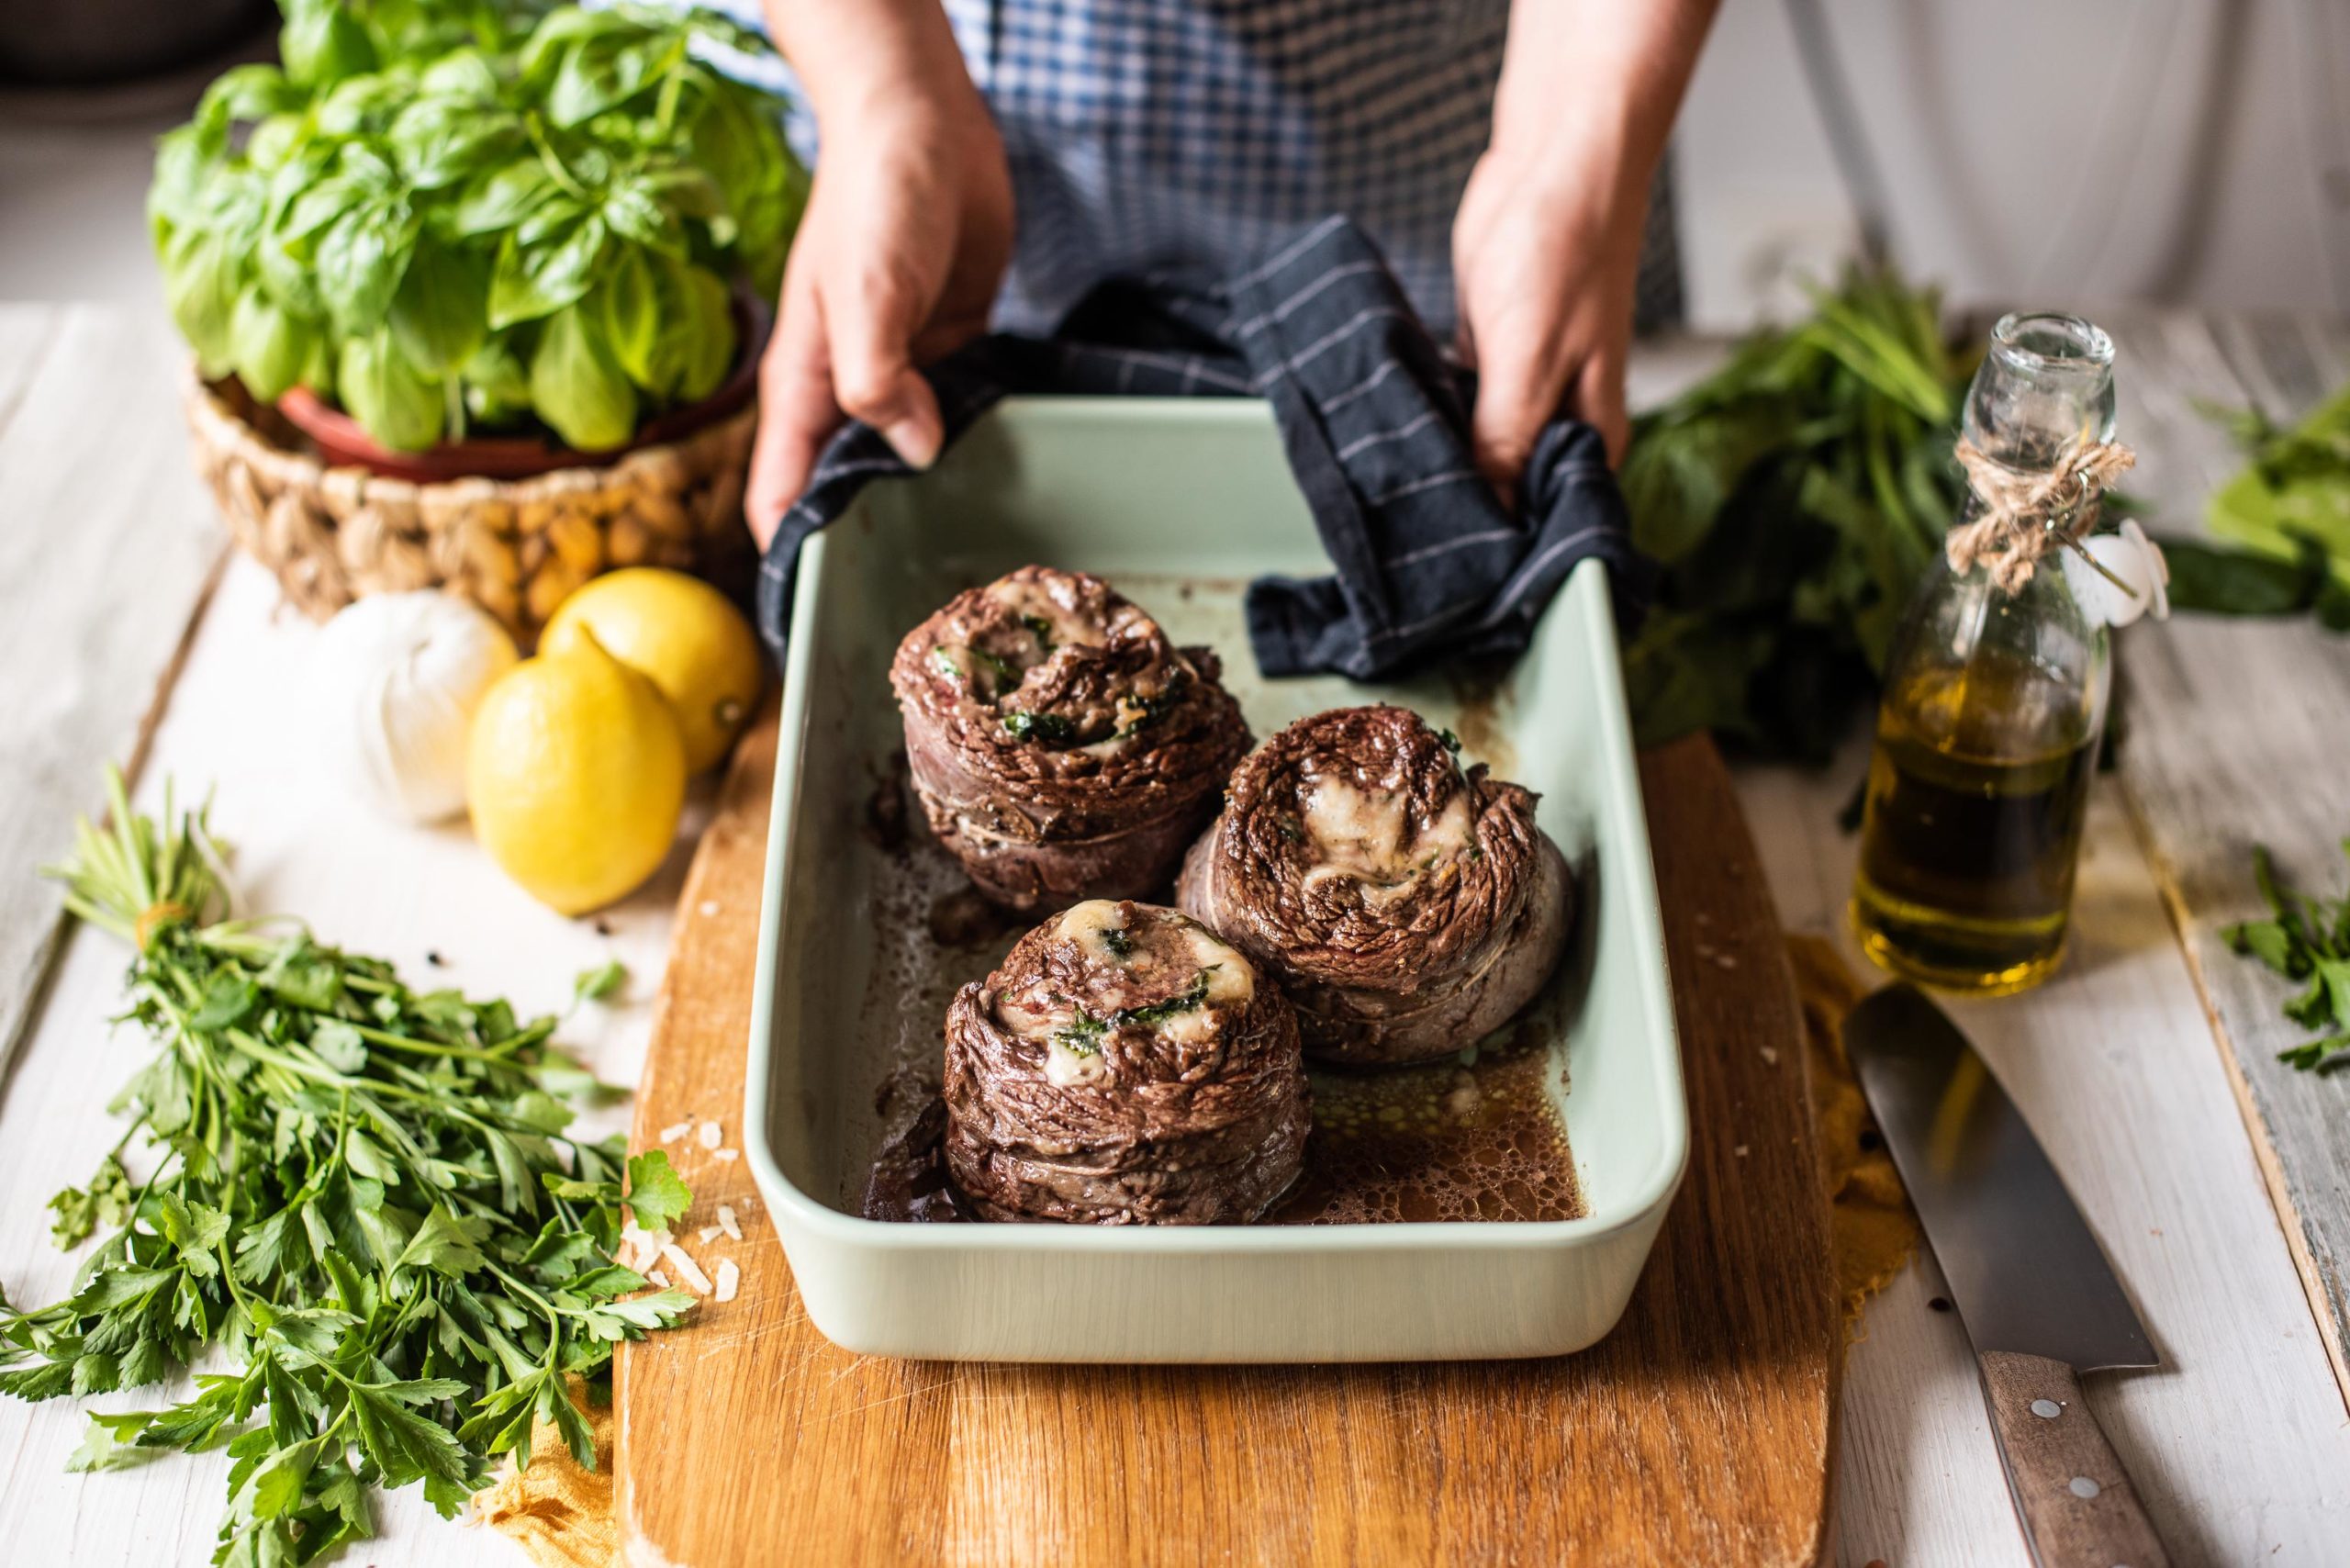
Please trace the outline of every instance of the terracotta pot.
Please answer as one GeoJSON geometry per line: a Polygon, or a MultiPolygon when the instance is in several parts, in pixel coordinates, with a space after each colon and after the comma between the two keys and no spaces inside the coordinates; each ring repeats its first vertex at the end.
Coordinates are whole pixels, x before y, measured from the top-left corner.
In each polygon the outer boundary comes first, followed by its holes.
{"type": "Polygon", "coordinates": [[[329,466],[354,466],[376,475],[422,483],[442,483],[471,476],[510,481],[560,470],[607,467],[639,449],[681,439],[746,407],[755,396],[758,366],[773,318],[768,306],[739,283],[733,290],[733,309],[739,342],[736,364],[718,389],[699,402],[668,411],[641,425],[629,443],[599,452],[579,452],[540,435],[490,437],[445,443],[417,452],[396,451],[378,444],[355,419],[303,386],[293,387],[276,400],[276,409],[315,445],[329,466]]]}

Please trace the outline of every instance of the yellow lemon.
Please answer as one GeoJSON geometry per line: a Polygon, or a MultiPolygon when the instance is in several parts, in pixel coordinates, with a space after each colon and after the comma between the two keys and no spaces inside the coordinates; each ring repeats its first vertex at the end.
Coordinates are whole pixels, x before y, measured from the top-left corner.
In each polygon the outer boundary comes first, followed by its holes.
{"type": "Polygon", "coordinates": [[[670,847],[681,814],[687,775],[684,746],[676,716],[654,682],[608,654],[591,635],[579,635],[561,650],[521,662],[498,679],[483,697],[470,724],[467,747],[467,801],[477,838],[500,868],[535,898],[565,914],[577,914],[611,902],[636,888],[659,867],[670,847]]]}
{"type": "Polygon", "coordinates": [[[652,680],[677,711],[689,772],[699,772],[722,761],[755,706],[764,679],[760,646],[746,620],[724,596],[706,582],[677,571],[634,566],[595,577],[562,602],[543,631],[541,647],[560,653],[586,630],[615,657],[652,680]]]}

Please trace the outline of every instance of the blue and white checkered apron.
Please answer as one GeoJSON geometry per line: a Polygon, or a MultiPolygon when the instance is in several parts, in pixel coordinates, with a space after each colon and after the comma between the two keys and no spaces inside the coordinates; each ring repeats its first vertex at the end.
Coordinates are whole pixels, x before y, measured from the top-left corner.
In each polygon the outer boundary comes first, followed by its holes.
{"type": "MultiPolygon", "coordinates": [[[[991,106],[1005,143],[1017,206],[1017,245],[996,319],[1004,330],[1046,330],[1096,283],[1112,276],[1223,275],[1277,235],[1328,212],[1348,213],[1378,242],[1418,311],[1441,334],[1456,319],[1449,253],[1450,221],[1472,165],[1486,144],[1509,0],[943,0],[972,75],[991,106]]],[[[720,0],[719,7],[755,22],[756,0],[720,0]]],[[[794,127],[804,153],[811,127],[794,127]]]]}

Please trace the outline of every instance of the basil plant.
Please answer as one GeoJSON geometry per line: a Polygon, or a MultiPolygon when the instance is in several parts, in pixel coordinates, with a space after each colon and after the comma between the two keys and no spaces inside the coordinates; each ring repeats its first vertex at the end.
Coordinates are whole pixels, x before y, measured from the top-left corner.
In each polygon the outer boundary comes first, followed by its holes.
{"type": "Polygon", "coordinates": [[[384,447],[414,451],[477,432],[547,428],[572,448],[593,451],[625,444],[645,417],[708,397],[730,373],[739,347],[730,290],[738,282],[771,298],[807,193],[807,175],[780,139],[775,101],[706,64],[704,48],[764,52],[764,41],[711,15],[625,6],[591,11],[489,0],[283,0],[282,66],[241,65],[212,83],[192,121],[162,138],[148,207],[171,312],[207,377],[234,374],[257,399],[273,400],[297,385],[341,404],[384,447]]]}

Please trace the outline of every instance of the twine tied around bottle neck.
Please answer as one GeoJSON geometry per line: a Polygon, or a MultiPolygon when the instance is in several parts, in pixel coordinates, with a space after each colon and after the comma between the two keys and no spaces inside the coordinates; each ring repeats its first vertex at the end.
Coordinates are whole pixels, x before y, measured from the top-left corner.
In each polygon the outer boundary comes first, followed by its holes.
{"type": "Polygon", "coordinates": [[[1980,562],[1986,565],[1993,580],[2005,593],[2015,594],[2031,581],[2040,562],[2053,548],[2076,547],[2096,523],[2106,487],[2135,464],[2134,451],[2125,443],[2076,438],[2053,467],[2022,474],[1996,461],[1963,436],[1955,446],[1956,456],[1983,510],[1978,519],[1953,527],[1946,539],[1946,556],[1952,570],[1964,575],[1980,562]]]}

